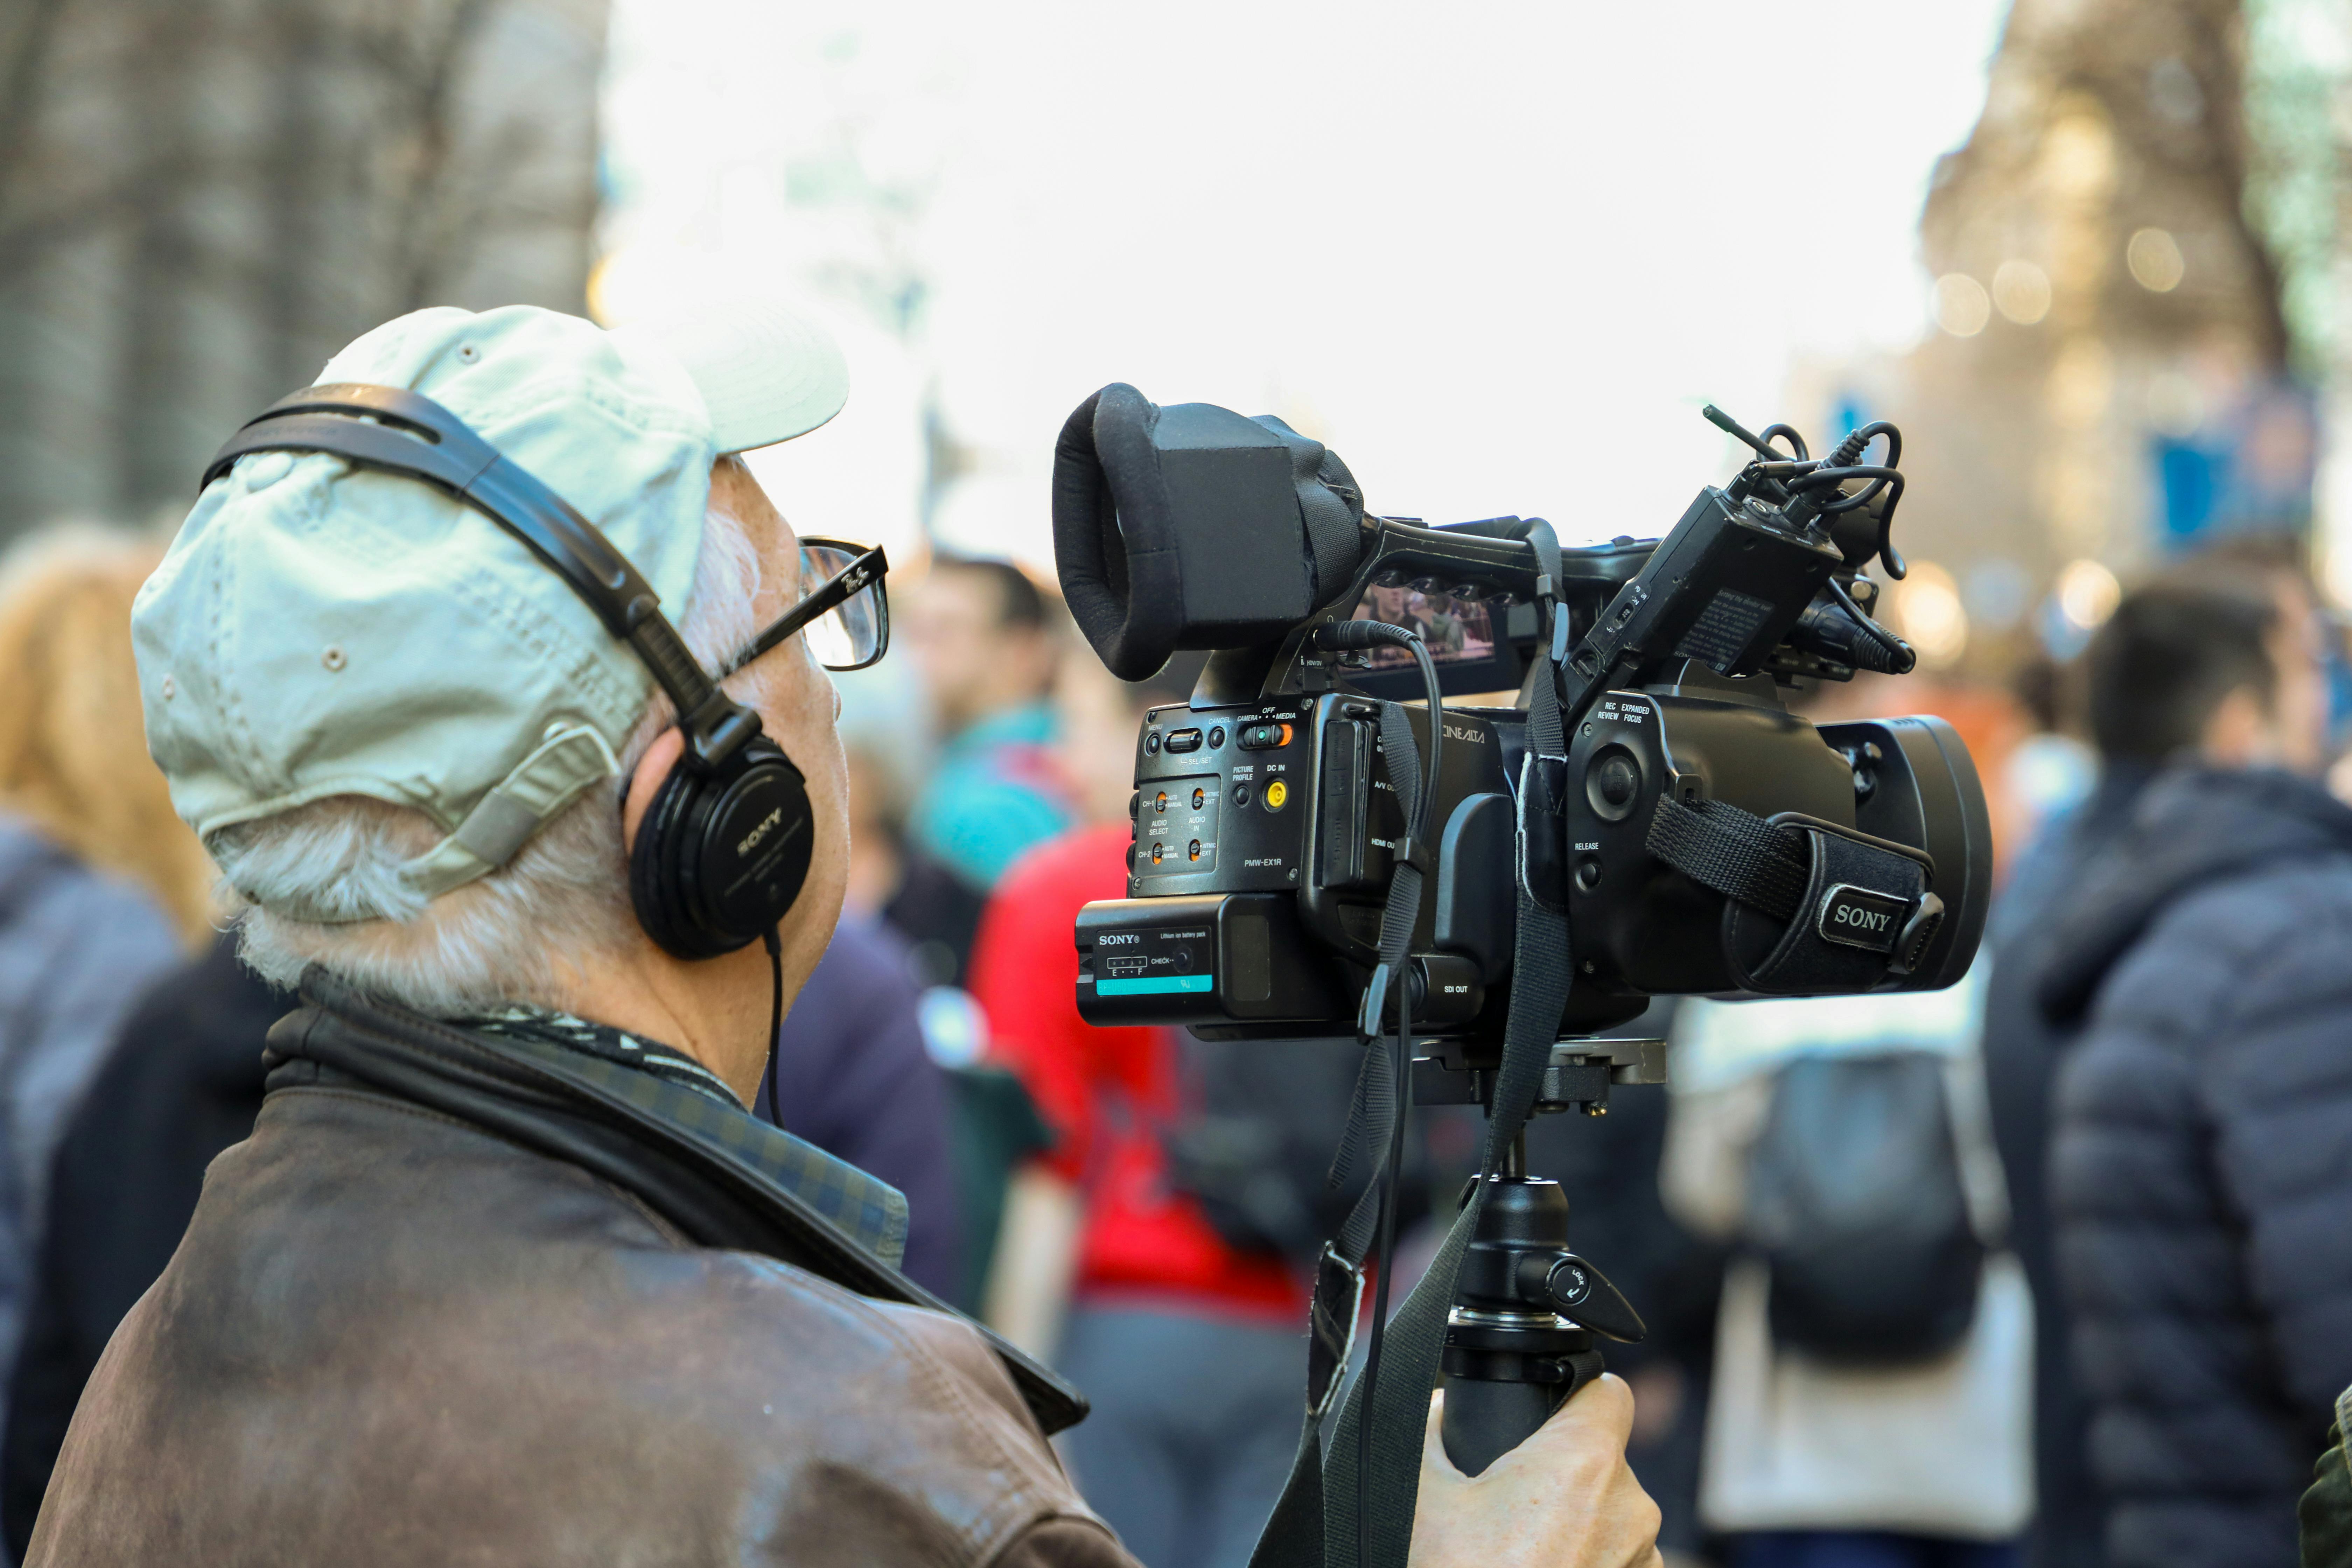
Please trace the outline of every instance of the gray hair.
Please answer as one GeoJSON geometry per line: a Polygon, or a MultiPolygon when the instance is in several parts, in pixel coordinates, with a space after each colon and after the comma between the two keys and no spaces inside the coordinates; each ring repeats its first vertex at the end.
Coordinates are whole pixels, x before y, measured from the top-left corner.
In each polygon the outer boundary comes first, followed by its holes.
{"type": "MultiPolygon", "coordinates": [[[[429,901],[401,873],[401,864],[430,849],[444,835],[423,812],[367,797],[341,795],[215,833],[205,844],[223,873],[221,893],[240,933],[244,961],[270,982],[290,988],[315,963],[347,983],[436,1017],[488,1013],[520,1002],[551,1002],[560,988],[562,969],[624,945],[634,924],[619,810],[626,779],[674,715],[669,699],[656,689],[621,755],[619,777],[584,794],[534,836],[503,867],[429,901]]],[[[708,669],[749,643],[755,631],[753,602],[762,579],[758,553],[740,521],[716,505],[707,511],[692,591],[678,631],[708,669]]],[[[738,700],[757,701],[761,677],[749,669],[726,683],[738,700]]]]}

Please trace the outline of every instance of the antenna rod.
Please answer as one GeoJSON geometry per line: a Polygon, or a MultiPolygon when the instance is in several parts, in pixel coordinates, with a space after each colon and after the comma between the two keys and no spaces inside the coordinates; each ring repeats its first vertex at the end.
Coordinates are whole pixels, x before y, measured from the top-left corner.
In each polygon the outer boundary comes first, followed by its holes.
{"type": "Polygon", "coordinates": [[[1702,410],[1703,416],[1719,428],[1733,436],[1769,459],[1786,460],[1790,455],[1777,449],[1741,426],[1714,405],[1708,404],[1702,410]]]}

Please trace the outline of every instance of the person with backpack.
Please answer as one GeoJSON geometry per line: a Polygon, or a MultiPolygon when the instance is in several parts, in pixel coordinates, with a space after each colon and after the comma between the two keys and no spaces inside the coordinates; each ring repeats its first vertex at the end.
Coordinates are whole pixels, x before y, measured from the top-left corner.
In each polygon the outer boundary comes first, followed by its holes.
{"type": "Polygon", "coordinates": [[[1144,709],[1185,700],[1203,660],[1181,655],[1154,679],[1125,687],[1088,658],[1069,660],[1057,689],[1066,778],[1093,821],[1034,850],[1009,870],[984,916],[971,966],[972,991],[987,1015],[992,1057],[1020,1076],[1056,1136],[1055,1149],[1014,1177],[984,1315],[1087,1389],[1094,1413],[1061,1444],[1088,1499],[1150,1568],[1240,1568],[1282,1489],[1297,1439],[1306,1372],[1307,1286],[1316,1248],[1343,1220],[1361,1184],[1329,1190],[1324,1177],[1343,1133],[1360,1052],[1353,1041],[1213,1044],[1170,1028],[1094,1028],[1076,1011],[1073,926],[1083,903],[1126,896],[1133,749],[1144,709]]]}
{"type": "Polygon", "coordinates": [[[1685,1005],[1675,1021],[1667,1145],[1661,1180],[1668,1207],[1688,1227],[1729,1247],[1704,1438],[1699,1508],[1709,1529],[1730,1537],[1732,1568],[2010,1568],[2032,1506],[2030,1431],[2032,1307],[2021,1268],[2001,1247],[2006,1201],[1984,1111],[1979,1053],[1982,973],[1944,992],[1685,1005]]]}

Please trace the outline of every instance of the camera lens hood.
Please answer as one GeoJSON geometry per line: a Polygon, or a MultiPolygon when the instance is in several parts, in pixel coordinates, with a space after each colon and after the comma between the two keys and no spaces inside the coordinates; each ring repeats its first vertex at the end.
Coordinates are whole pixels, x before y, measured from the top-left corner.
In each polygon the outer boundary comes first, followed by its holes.
{"type": "Polygon", "coordinates": [[[1112,672],[1129,681],[1153,675],[1177,649],[1244,647],[1275,641],[1349,585],[1360,555],[1363,508],[1351,476],[1337,455],[1271,417],[1250,418],[1211,404],[1154,405],[1131,385],[1113,383],[1088,397],[1067,419],[1056,442],[1052,508],[1057,572],[1073,620],[1112,672]]]}

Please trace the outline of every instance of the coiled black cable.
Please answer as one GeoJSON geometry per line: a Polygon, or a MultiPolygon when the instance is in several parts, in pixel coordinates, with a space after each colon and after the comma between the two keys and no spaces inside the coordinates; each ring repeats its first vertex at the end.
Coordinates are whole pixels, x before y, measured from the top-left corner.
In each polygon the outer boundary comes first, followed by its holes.
{"type": "Polygon", "coordinates": [[[1800,471],[1794,471],[1783,481],[1793,494],[1803,495],[1819,489],[1834,489],[1852,479],[1871,481],[1852,496],[1840,495],[1821,504],[1815,516],[1833,516],[1864,508],[1886,492],[1878,514],[1876,552],[1891,577],[1898,581],[1907,575],[1907,564],[1891,542],[1892,521],[1906,480],[1898,468],[1901,453],[1900,429],[1887,421],[1874,421],[1849,434],[1828,459],[1800,471]],[[1884,437],[1888,447],[1882,464],[1861,465],[1857,461],[1872,439],[1884,437]]]}
{"type": "Polygon", "coordinates": [[[1334,651],[1366,651],[1378,647],[1402,647],[1410,649],[1420,668],[1432,717],[1423,790],[1417,805],[1416,819],[1407,828],[1416,845],[1428,845],[1426,817],[1435,793],[1444,729],[1438,716],[1443,704],[1439,679],[1432,657],[1419,634],[1407,628],[1368,619],[1329,621],[1317,630],[1318,646],[1334,651]]]}

